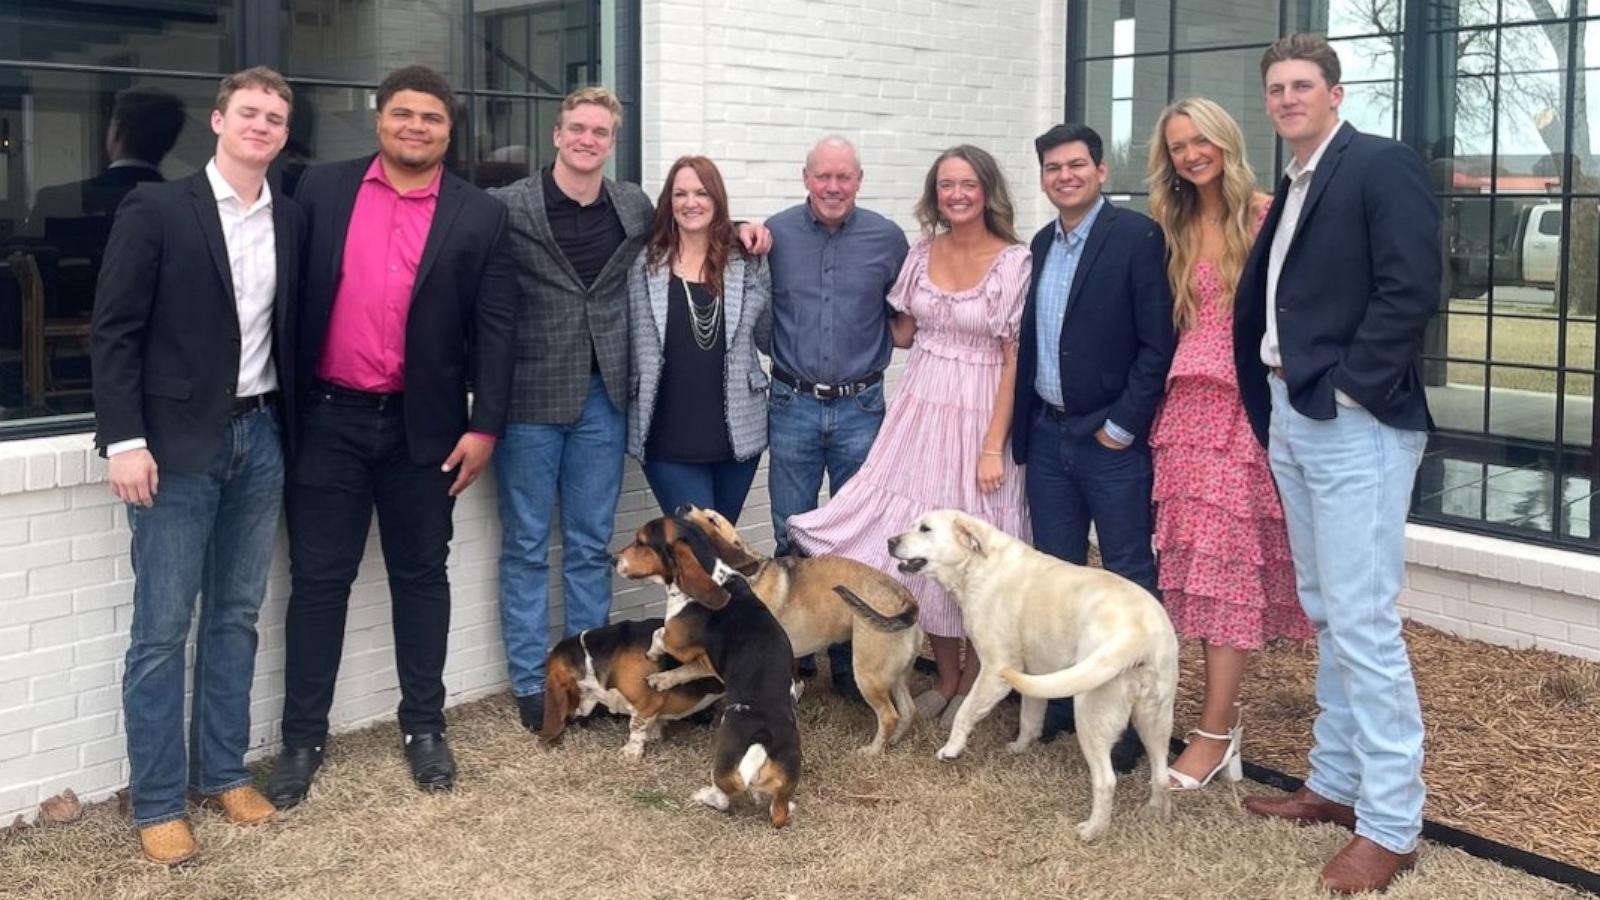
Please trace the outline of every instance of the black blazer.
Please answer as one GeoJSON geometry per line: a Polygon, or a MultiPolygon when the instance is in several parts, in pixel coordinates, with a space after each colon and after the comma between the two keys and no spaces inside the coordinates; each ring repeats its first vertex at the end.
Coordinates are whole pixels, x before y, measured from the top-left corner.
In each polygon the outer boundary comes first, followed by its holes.
{"type": "MultiPolygon", "coordinates": [[[[204,170],[176,182],[143,184],[129,194],[116,214],[98,280],[90,340],[97,445],[102,453],[112,443],[143,436],[161,470],[190,474],[204,471],[223,450],[237,386],[241,339],[228,255],[214,193],[204,170]]],[[[280,386],[292,379],[293,335],[289,329],[304,221],[302,211],[292,199],[274,194],[273,203],[277,266],[273,345],[280,386]]]]}
{"type": "MultiPolygon", "coordinates": [[[[1134,446],[1143,444],[1163,391],[1175,347],[1171,294],[1165,271],[1165,243],[1159,227],[1145,215],[1106,202],[1089,233],[1071,285],[1061,336],[1059,362],[1068,432],[1079,438],[1091,436],[1108,418],[1135,435],[1134,446]]],[[[1019,465],[1027,462],[1029,430],[1045,402],[1034,389],[1037,369],[1037,294],[1045,262],[1056,234],[1054,221],[1039,231],[1032,240],[1032,277],[1021,326],[1011,439],[1013,457],[1019,465]]]]}
{"type": "MultiPolygon", "coordinates": [[[[1337,387],[1385,424],[1413,431],[1432,428],[1418,363],[1425,327],[1439,306],[1441,293],[1440,214],[1421,157],[1400,142],[1361,133],[1347,122],[1340,127],[1317,165],[1281,272],[1276,296],[1279,343],[1291,405],[1309,419],[1335,419],[1337,387]]],[[[1290,183],[1284,177],[1247,262],[1235,299],[1234,346],[1240,392],[1257,438],[1266,445],[1271,399],[1259,348],[1265,329],[1267,275],[1271,246],[1290,183]]]]}
{"type": "MultiPolygon", "coordinates": [[[[511,261],[505,238],[506,207],[469,183],[446,170],[414,284],[406,327],[404,411],[409,454],[418,465],[442,462],[468,430],[498,435],[503,431],[512,370],[516,314],[511,261]],[[469,417],[469,383],[475,392],[469,417]]],[[[298,318],[297,393],[303,399],[310,391],[326,340],[334,301],[340,282],[347,234],[360,185],[374,157],[370,156],[308,168],[296,184],[296,198],[307,211],[308,229],[303,288],[298,318]]],[[[298,422],[289,423],[291,452],[298,444],[298,422]]]]}

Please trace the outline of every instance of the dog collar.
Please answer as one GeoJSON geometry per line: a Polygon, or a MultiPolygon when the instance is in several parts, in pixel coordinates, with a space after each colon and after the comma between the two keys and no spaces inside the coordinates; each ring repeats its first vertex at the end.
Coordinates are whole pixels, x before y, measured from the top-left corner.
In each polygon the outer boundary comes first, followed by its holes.
{"type": "Polygon", "coordinates": [[[725,586],[735,578],[742,578],[743,576],[719,558],[716,562],[711,576],[718,585],[725,586]]]}

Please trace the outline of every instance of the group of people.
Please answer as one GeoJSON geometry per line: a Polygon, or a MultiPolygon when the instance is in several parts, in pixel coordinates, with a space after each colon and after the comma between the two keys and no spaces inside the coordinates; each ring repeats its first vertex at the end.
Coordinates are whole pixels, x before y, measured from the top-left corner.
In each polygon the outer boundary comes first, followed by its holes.
{"type": "MultiPolygon", "coordinates": [[[[202,174],[133,191],[117,215],[102,272],[92,338],[98,432],[114,493],[128,503],[136,597],[124,690],[135,823],[146,857],[173,864],[197,849],[184,815],[186,788],[246,825],[303,800],[322,760],[349,599],[375,508],[392,600],[404,751],[419,787],[449,788],[456,768],[445,737],[443,669],[451,601],[445,567],[454,499],[493,464],[502,532],[500,607],[511,683],[524,726],[542,724],[550,543],[559,501],[566,633],[605,624],[610,602],[609,542],[627,454],[638,459],[663,512],[691,502],[737,520],[764,451],[777,553],[843,554],[892,571],[884,540],[930,508],[957,507],[1072,563],[1086,564],[1092,525],[1104,565],[1163,598],[1178,631],[1205,644],[1205,706],[1172,772],[1174,790],[1202,788],[1240,754],[1239,685],[1248,653],[1276,637],[1319,639],[1318,714],[1306,788],[1246,805],[1260,815],[1347,824],[1358,835],[1322,873],[1340,891],[1384,886],[1413,860],[1421,824],[1421,719],[1397,612],[1408,496],[1430,424],[1417,367],[1422,329],[1438,302],[1437,209],[1415,152],[1340,123],[1340,60],[1321,37],[1295,34],[1272,45],[1260,64],[1267,111],[1292,158],[1275,195],[1258,193],[1239,125],[1214,101],[1190,98],[1162,111],[1149,144],[1149,216],[1107,201],[1102,139],[1087,125],[1057,125],[1035,140],[1042,192],[1059,215],[1023,245],[1001,167],[980,147],[956,145],[933,161],[914,211],[923,233],[913,246],[888,218],[855,205],[864,172],[854,146],[836,135],[817,142],[804,159],[805,201],[761,224],[735,223],[717,165],[701,155],[675,161],[653,206],[640,188],[604,177],[623,116],[606,88],[583,88],[566,97],[554,127],[555,162],[511,186],[482,193],[442,167],[456,106],[448,82],[422,66],[393,72],[377,92],[377,154],[308,169],[291,197],[273,195],[267,169],[285,141],[293,94],[278,74],[259,67],[225,78],[211,117],[218,150],[202,174]],[[288,512],[291,573],[281,750],[264,797],[243,768],[256,630],[281,502],[288,512]],[[182,738],[184,647],[196,595],[202,596],[189,743],[182,738]],[[911,348],[891,404],[882,381],[894,347],[911,348]]],[[[926,717],[953,717],[979,669],[954,602],[930,581],[908,575],[939,672],[916,706],[926,717]]],[[[850,685],[848,652],[830,652],[836,686],[850,685]]],[[[1071,728],[1065,704],[1051,707],[1053,729],[1071,728]]]]}

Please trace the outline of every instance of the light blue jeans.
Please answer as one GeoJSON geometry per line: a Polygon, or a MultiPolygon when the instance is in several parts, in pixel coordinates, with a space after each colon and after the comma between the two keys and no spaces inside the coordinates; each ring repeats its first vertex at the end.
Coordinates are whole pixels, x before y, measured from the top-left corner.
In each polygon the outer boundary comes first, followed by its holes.
{"type": "Polygon", "coordinates": [[[1323,797],[1355,807],[1358,834],[1398,854],[1414,850],[1420,837],[1425,790],[1421,775],[1424,733],[1419,703],[1397,607],[1404,571],[1404,530],[1416,473],[1427,442],[1427,433],[1386,426],[1360,407],[1339,407],[1336,419],[1325,421],[1306,418],[1290,406],[1284,381],[1271,375],[1270,461],[1283,504],[1301,604],[1317,630],[1319,657],[1315,692],[1320,711],[1315,721],[1307,787],[1323,797]]]}
{"type": "Polygon", "coordinates": [[[626,416],[611,403],[599,374],[594,374],[580,418],[569,426],[509,423],[493,454],[503,541],[499,566],[501,624],[513,694],[525,697],[545,690],[545,664],[549,646],[549,540],[559,497],[565,636],[607,624],[611,598],[611,560],[608,549],[622,483],[626,416]]]}
{"type": "Polygon", "coordinates": [[[122,689],[129,761],[132,819],[138,828],[179,818],[185,814],[186,787],[214,795],[251,782],[242,758],[249,744],[250,698],[258,641],[256,625],[273,555],[283,493],[284,466],[277,413],[267,409],[231,418],[216,458],[204,473],[160,473],[158,491],[151,507],[128,506],[134,586],[134,607],[122,689]],[[185,651],[197,595],[200,600],[188,742],[184,741],[185,651]]]}

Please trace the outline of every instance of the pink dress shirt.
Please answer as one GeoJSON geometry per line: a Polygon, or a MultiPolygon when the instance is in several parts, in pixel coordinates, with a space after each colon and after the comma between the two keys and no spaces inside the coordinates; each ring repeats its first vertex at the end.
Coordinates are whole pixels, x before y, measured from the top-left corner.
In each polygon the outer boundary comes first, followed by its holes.
{"type": "Polygon", "coordinates": [[[443,168],[427,187],[401,193],[390,183],[378,158],[374,158],[359,187],[347,232],[339,284],[317,373],[318,377],[345,388],[374,393],[392,393],[404,391],[405,345],[406,327],[415,279],[436,208],[443,168]]]}

